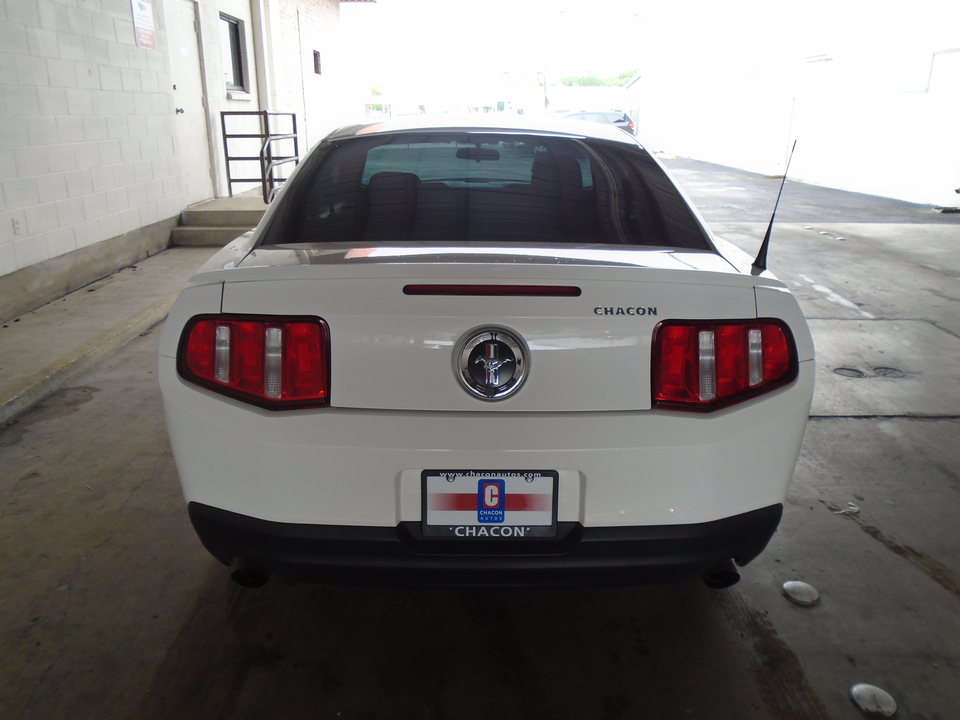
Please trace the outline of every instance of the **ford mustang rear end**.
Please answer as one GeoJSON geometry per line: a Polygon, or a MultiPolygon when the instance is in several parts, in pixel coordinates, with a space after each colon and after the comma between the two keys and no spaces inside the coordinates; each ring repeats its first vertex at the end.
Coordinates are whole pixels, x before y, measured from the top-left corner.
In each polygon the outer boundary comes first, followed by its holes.
{"type": "Polygon", "coordinates": [[[763,550],[779,522],[808,416],[814,377],[812,340],[796,300],[773,275],[750,273],[750,259],[712,236],[657,162],[631,136],[601,126],[566,123],[536,126],[398,124],[344,128],[320,143],[297,169],[256,230],[231,243],[206,264],[180,296],[163,329],[159,371],[169,433],[191,520],[204,545],[217,559],[292,581],[410,584],[598,584],[661,581],[704,575],[716,587],[736,580],[735,563],[745,565],[763,550]]]}

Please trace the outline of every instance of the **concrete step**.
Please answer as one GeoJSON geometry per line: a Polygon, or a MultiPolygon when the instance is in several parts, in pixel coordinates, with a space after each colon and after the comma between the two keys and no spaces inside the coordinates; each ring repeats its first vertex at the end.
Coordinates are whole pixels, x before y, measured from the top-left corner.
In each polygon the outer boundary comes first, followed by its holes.
{"type": "Polygon", "coordinates": [[[267,207],[263,201],[258,188],[235,196],[212,199],[191,205],[181,212],[179,226],[174,229],[171,235],[171,246],[221,247],[256,226],[262,217],[267,207]]]}
{"type": "Polygon", "coordinates": [[[226,227],[231,226],[254,227],[260,220],[264,213],[266,205],[263,209],[207,209],[187,208],[180,215],[180,226],[207,226],[226,227]]]}
{"type": "Polygon", "coordinates": [[[192,225],[190,226],[179,226],[173,229],[171,236],[171,245],[176,246],[209,247],[222,247],[231,241],[254,227],[254,225],[246,226],[214,226],[192,225]]]}

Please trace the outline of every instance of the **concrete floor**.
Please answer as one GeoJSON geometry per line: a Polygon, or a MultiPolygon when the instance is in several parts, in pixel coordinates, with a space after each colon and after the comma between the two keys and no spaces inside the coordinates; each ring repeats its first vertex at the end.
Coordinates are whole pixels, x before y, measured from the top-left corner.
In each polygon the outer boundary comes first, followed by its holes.
{"type": "MultiPolygon", "coordinates": [[[[873,682],[895,695],[901,719],[944,720],[960,717],[960,425],[960,260],[960,219],[917,206],[788,183],[770,254],[770,268],[793,287],[812,323],[818,354],[818,391],[781,528],[762,557],[743,569],[743,582],[725,592],[689,585],[588,590],[442,591],[270,585],[258,591],[239,589],[199,544],[186,516],[164,429],[155,375],[157,327],[114,353],[0,432],[0,718],[718,718],[858,718],[847,692],[854,682],[873,682]],[[807,610],[788,603],[779,590],[789,578],[811,581],[823,595],[821,605],[807,610]],[[865,377],[837,375],[835,368],[859,369],[865,377]]],[[[752,253],[760,241],[778,181],[685,160],[666,161],[716,230],[752,253]]]]}

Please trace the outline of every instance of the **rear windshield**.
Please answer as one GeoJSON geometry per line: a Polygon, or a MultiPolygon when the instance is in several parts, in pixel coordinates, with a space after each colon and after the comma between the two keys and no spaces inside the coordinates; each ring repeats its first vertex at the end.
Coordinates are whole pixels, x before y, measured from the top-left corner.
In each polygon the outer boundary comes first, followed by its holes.
{"type": "Polygon", "coordinates": [[[347,242],[399,242],[558,243],[635,245],[712,250],[698,222],[667,176],[643,149],[621,143],[540,136],[466,133],[448,134],[427,133],[352,138],[322,145],[309,157],[281,198],[275,215],[261,242],[266,245],[347,242]]]}

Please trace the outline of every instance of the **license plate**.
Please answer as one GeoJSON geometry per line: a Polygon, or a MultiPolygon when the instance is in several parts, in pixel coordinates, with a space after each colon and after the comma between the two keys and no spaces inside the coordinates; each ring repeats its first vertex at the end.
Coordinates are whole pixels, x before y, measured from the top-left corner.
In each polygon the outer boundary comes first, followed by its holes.
{"type": "Polygon", "coordinates": [[[558,473],[554,471],[449,471],[428,470],[422,473],[423,495],[423,535],[433,537],[444,537],[468,540],[513,540],[535,537],[555,537],[556,531],[558,473]]]}

